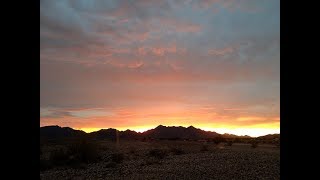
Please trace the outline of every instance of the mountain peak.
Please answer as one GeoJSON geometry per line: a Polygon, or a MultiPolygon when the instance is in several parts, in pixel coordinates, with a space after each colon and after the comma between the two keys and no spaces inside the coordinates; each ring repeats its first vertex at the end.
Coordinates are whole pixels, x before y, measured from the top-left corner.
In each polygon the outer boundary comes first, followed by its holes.
{"type": "Polygon", "coordinates": [[[157,129],[158,128],[165,128],[167,126],[159,125],[155,128],[157,129]]]}

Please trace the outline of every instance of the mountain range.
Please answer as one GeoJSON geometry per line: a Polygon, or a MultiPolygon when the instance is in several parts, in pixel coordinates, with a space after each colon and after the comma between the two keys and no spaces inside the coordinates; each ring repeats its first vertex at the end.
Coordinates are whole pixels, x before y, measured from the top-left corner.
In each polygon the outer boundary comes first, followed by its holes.
{"type": "MultiPolygon", "coordinates": [[[[155,128],[148,130],[142,133],[130,130],[120,131],[112,128],[106,129],[101,129],[101,130],[88,133],[80,130],[76,130],[69,127],[52,126],[48,126],[40,127],[40,137],[48,139],[67,138],[86,136],[94,139],[103,140],[107,139],[111,140],[115,140],[118,135],[120,139],[132,140],[135,139],[187,139],[192,140],[209,139],[218,137],[229,138],[252,138],[249,136],[239,136],[231,134],[221,134],[214,132],[201,130],[192,126],[187,127],[177,126],[166,126],[160,125],[155,128]]],[[[269,139],[280,138],[280,134],[272,134],[258,137],[260,139],[269,139]]]]}

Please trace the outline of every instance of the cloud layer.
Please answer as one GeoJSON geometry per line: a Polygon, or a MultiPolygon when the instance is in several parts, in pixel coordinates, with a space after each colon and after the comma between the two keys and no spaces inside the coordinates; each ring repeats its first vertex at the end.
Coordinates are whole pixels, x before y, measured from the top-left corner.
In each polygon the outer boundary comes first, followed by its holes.
{"type": "Polygon", "coordinates": [[[173,0],[135,0],[110,0],[106,1],[84,0],[75,1],[63,0],[41,0],[40,5],[40,36],[41,86],[40,103],[41,125],[57,124],[80,128],[85,127],[124,127],[165,124],[179,124],[201,125],[210,127],[231,126],[246,127],[253,126],[279,128],[280,70],[280,18],[279,1],[275,0],[173,0]],[[125,109],[125,113],[121,114],[119,109],[125,109]]]}

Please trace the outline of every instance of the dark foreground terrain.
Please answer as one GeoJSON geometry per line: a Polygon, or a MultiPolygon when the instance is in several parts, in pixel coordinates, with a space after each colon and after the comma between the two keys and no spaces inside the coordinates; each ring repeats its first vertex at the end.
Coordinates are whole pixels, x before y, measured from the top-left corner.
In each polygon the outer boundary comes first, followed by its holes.
{"type": "Polygon", "coordinates": [[[78,143],[75,147],[74,142],[54,143],[49,143],[43,144],[40,148],[40,178],[44,180],[47,179],[191,179],[221,179],[225,180],[230,179],[280,179],[280,148],[274,145],[268,144],[258,144],[257,147],[251,144],[236,143],[230,144],[224,142],[219,144],[213,143],[194,141],[178,141],[161,140],[152,142],[132,141],[122,141],[118,143],[110,141],[83,142],[78,143]]]}

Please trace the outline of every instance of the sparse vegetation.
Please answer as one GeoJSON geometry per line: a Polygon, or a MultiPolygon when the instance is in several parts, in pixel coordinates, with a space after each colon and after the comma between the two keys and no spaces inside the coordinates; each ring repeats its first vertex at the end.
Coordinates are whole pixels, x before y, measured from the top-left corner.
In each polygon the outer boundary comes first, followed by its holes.
{"type": "Polygon", "coordinates": [[[51,163],[56,166],[59,166],[68,164],[69,158],[69,154],[68,154],[66,149],[60,147],[60,148],[55,149],[51,151],[49,158],[50,163],[51,163]]]}
{"type": "Polygon", "coordinates": [[[215,137],[213,140],[213,142],[217,145],[218,145],[223,142],[226,142],[225,138],[221,137],[223,136],[217,136],[219,137],[215,137]]]}
{"type": "Polygon", "coordinates": [[[146,166],[156,164],[160,164],[160,159],[159,158],[151,157],[146,159],[145,160],[141,165],[142,166],[146,166]]]}
{"type": "Polygon", "coordinates": [[[203,144],[201,147],[200,151],[203,152],[209,151],[209,148],[207,144],[203,144]]]}
{"type": "Polygon", "coordinates": [[[258,146],[258,142],[254,140],[251,142],[251,147],[253,148],[257,148],[258,146]]]}
{"type": "Polygon", "coordinates": [[[227,146],[232,146],[233,145],[233,141],[232,140],[228,140],[230,141],[227,141],[227,146]]]}
{"type": "Polygon", "coordinates": [[[177,147],[173,147],[170,149],[170,153],[171,152],[175,155],[180,155],[185,154],[185,150],[184,152],[181,148],[177,147]]]}
{"type": "Polygon", "coordinates": [[[129,149],[129,153],[132,154],[136,154],[136,149],[134,147],[130,147],[129,149]]]}
{"type": "Polygon", "coordinates": [[[115,154],[111,154],[111,162],[118,163],[116,164],[121,163],[122,163],[125,157],[126,156],[122,153],[113,153],[115,154]]]}
{"type": "Polygon", "coordinates": [[[267,139],[255,138],[238,138],[219,136],[215,138],[197,139],[191,139],[167,138],[161,139],[147,137],[138,140],[120,139],[120,143],[116,143],[110,139],[96,139],[88,137],[75,137],[56,140],[49,139],[41,142],[40,149],[40,175],[41,179],[66,179],[75,177],[85,179],[113,179],[121,175],[125,175],[124,179],[171,179],[163,174],[175,175],[174,179],[183,179],[187,176],[190,179],[198,179],[199,176],[209,179],[216,176],[220,179],[232,179],[236,171],[239,175],[239,179],[258,179],[262,177],[266,179],[279,179],[279,148],[274,148],[280,145],[280,138],[267,139]],[[253,149],[263,142],[266,143],[258,150],[253,149]],[[203,174],[197,174],[199,169],[203,169],[207,173],[203,174]],[[225,148],[225,146],[232,146],[232,148],[225,148]],[[228,173],[216,173],[223,171],[228,173]],[[180,177],[183,173],[185,177],[180,177]],[[223,146],[219,145],[223,142],[223,146]],[[264,150],[268,150],[266,154],[264,150]]]}
{"type": "Polygon", "coordinates": [[[105,166],[105,168],[116,168],[117,167],[117,163],[110,161],[112,162],[108,162],[105,166]]]}
{"type": "Polygon", "coordinates": [[[44,159],[40,159],[40,171],[44,171],[49,169],[53,166],[50,164],[50,161],[44,159]]]}
{"type": "MultiPolygon", "coordinates": [[[[206,174],[201,174],[202,177],[209,179],[213,177],[218,177],[222,179],[232,179],[234,171],[239,174],[239,179],[257,179],[264,177],[267,179],[279,179],[279,167],[280,161],[279,148],[275,148],[276,144],[265,146],[258,151],[255,150],[246,144],[240,143],[234,143],[232,148],[220,149],[212,152],[210,148],[216,148],[209,143],[202,143],[195,141],[174,141],[164,140],[149,143],[138,141],[120,141],[119,147],[115,149],[115,143],[103,141],[90,142],[86,142],[81,145],[81,141],[77,141],[76,145],[45,145],[42,149],[43,153],[40,157],[40,173],[41,179],[63,179],[76,177],[80,177],[84,179],[101,179],[101,177],[108,179],[124,175],[124,179],[140,179],[138,177],[145,179],[164,179],[168,176],[163,176],[163,174],[174,174],[177,179],[184,179],[179,174],[184,174],[190,179],[198,179],[199,176],[197,168],[206,169],[206,174]],[[71,156],[80,153],[71,153],[69,147],[72,146],[77,149],[83,149],[72,152],[86,151],[79,146],[88,146],[97,150],[102,159],[88,165],[77,156],[74,158],[78,161],[71,161],[71,156]],[[51,158],[59,162],[63,162],[62,165],[54,165],[50,159],[49,154],[52,154],[51,158]],[[216,173],[224,170],[226,173],[216,173]],[[264,152],[267,147],[268,154],[264,152]],[[99,143],[99,147],[94,145],[99,143]],[[262,160],[265,163],[261,164],[262,160]],[[232,168],[229,167],[232,163],[232,168]],[[107,149],[102,147],[108,147],[107,149]],[[67,158],[67,161],[63,161],[67,158]]],[[[247,141],[250,143],[254,141],[247,141]]]]}
{"type": "MultiPolygon", "coordinates": [[[[75,168],[83,168],[85,163],[86,164],[94,162],[96,162],[100,159],[98,148],[96,144],[89,142],[85,140],[80,140],[82,141],[76,141],[74,142],[70,145],[60,145],[52,149],[48,153],[48,157],[47,159],[42,157],[42,159],[40,156],[40,170],[47,170],[54,167],[63,166],[67,166],[75,168]]],[[[42,154],[44,153],[43,151],[42,154]]]]}
{"type": "Polygon", "coordinates": [[[152,157],[154,157],[158,159],[163,159],[168,154],[166,150],[162,149],[154,148],[156,149],[153,149],[149,150],[149,151],[148,155],[152,157]]]}
{"type": "Polygon", "coordinates": [[[82,140],[79,142],[77,142],[69,146],[69,154],[72,159],[72,160],[81,162],[82,163],[88,163],[97,162],[99,159],[100,158],[98,150],[98,145],[94,143],[90,142],[86,140],[82,140]]]}

